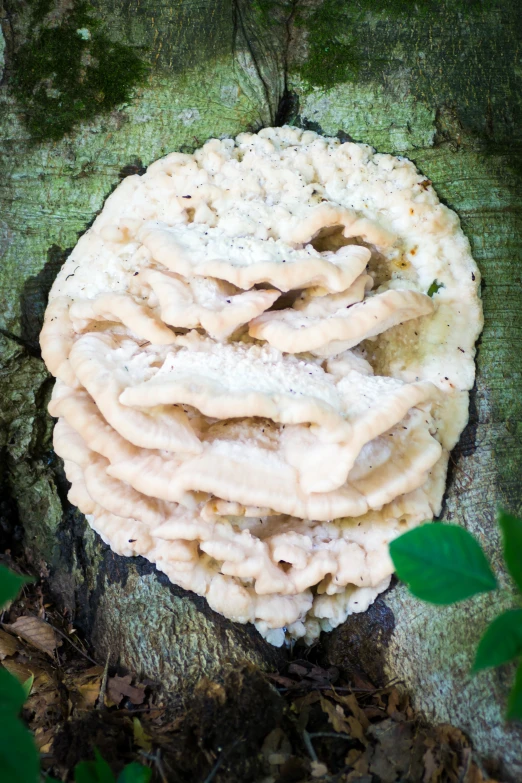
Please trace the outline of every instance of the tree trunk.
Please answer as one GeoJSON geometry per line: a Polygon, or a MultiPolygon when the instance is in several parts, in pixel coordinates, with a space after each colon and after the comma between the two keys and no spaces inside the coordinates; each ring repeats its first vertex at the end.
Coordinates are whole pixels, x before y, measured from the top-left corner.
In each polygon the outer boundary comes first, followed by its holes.
{"type": "Polygon", "coordinates": [[[72,0],[60,0],[49,5],[8,1],[3,12],[5,70],[0,89],[1,182],[0,271],[2,504],[0,514],[4,532],[16,522],[23,531],[25,548],[77,625],[91,638],[96,653],[162,682],[166,690],[182,695],[204,674],[217,678],[244,660],[266,669],[280,664],[286,654],[269,646],[250,628],[225,621],[198,598],[173,586],[144,560],[120,558],[109,551],[65,499],[67,486],[49,441],[52,423],[45,411],[52,384],[39,356],[37,339],[50,285],[63,260],[119,180],[168,152],[196,148],[208,138],[287,122],[371,144],[381,151],[409,156],[432,182],[440,197],[458,213],[484,277],[483,296],[486,324],[479,348],[477,385],[472,395],[470,423],[454,453],[443,518],[466,526],[478,536],[492,558],[506,591],[444,609],[416,602],[401,585],[393,588],[364,615],[355,617],[321,641],[324,659],[348,670],[357,664],[379,678],[399,677],[431,720],[452,722],[469,733],[479,754],[505,777],[521,779],[520,730],[503,722],[502,715],[512,675],[510,666],[472,679],[468,674],[476,643],[491,616],[513,603],[513,592],[503,567],[494,514],[498,503],[514,512],[521,511],[520,481],[522,461],[520,441],[522,352],[520,343],[521,271],[520,126],[517,0],[454,2],[386,0],[275,2],[271,0],[161,3],[157,0],[97,0],[91,13],[72,0]],[[114,73],[114,62],[98,52],[99,66],[79,49],[76,82],[59,73],[60,53],[42,35],[46,28],[67,40],[117,41],[117,58],[126,68],[114,73]],[[29,51],[44,52],[53,65],[39,75],[29,51]],[[100,82],[89,78],[95,68],[108,71],[100,82]],[[137,57],[149,64],[143,77],[137,57]]]}

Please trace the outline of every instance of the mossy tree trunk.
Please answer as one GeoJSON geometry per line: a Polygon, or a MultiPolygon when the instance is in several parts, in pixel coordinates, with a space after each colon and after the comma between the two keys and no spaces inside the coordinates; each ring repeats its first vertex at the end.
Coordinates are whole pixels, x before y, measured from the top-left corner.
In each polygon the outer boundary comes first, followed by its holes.
{"type": "Polygon", "coordinates": [[[434,608],[413,600],[402,587],[395,587],[364,616],[355,616],[321,643],[324,659],[346,668],[359,664],[378,677],[399,676],[411,690],[416,704],[434,720],[450,721],[469,732],[480,755],[514,779],[521,777],[520,731],[503,723],[502,712],[513,669],[507,668],[471,679],[468,674],[474,647],[489,618],[514,600],[503,570],[494,514],[498,503],[515,512],[521,511],[521,289],[520,42],[517,0],[427,0],[289,1],[207,0],[160,3],[156,0],[95,0],[90,10],[79,1],[6,2],[2,14],[4,73],[0,88],[0,271],[2,504],[0,514],[4,533],[15,524],[23,531],[25,548],[75,622],[89,635],[101,660],[107,655],[181,693],[203,674],[216,677],[243,660],[271,668],[285,656],[266,645],[253,630],[230,623],[210,611],[203,601],[171,586],[146,563],[119,558],[106,549],[65,500],[66,484],[50,444],[51,423],[44,410],[52,384],[39,357],[37,338],[51,281],[64,259],[119,180],[171,150],[193,149],[209,138],[286,121],[371,144],[379,150],[408,156],[431,179],[441,198],[458,213],[482,271],[486,325],[479,348],[477,384],[472,396],[470,424],[454,454],[443,518],[463,524],[479,536],[497,567],[506,591],[451,608],[434,608]]]}

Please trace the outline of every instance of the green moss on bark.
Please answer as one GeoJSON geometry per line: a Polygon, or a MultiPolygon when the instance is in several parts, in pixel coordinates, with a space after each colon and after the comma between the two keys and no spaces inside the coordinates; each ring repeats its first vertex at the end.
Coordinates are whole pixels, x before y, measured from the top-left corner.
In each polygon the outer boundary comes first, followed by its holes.
{"type": "Polygon", "coordinates": [[[60,139],[79,122],[89,120],[101,112],[107,112],[129,99],[133,87],[144,79],[148,68],[133,48],[110,39],[86,2],[76,2],[71,9],[57,20],[55,14],[49,14],[55,4],[51,0],[38,0],[33,3],[30,24],[31,35],[14,55],[15,76],[12,85],[13,92],[24,110],[24,116],[29,131],[36,140],[60,139]]]}

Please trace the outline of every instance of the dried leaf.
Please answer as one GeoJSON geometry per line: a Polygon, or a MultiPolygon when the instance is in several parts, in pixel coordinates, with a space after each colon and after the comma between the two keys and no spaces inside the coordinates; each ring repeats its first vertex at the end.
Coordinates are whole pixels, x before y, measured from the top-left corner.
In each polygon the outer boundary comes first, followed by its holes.
{"type": "Polygon", "coordinates": [[[356,718],[352,716],[348,716],[347,720],[349,725],[350,729],[351,736],[355,739],[359,740],[362,744],[366,746],[369,744],[362,725],[356,718]]]}
{"type": "Polygon", "coordinates": [[[321,699],[321,694],[317,691],[312,691],[304,696],[296,699],[293,703],[293,707],[295,707],[295,711],[299,713],[305,708],[317,702],[321,699]]]}
{"type": "Polygon", "coordinates": [[[56,647],[62,644],[61,640],[57,640],[56,634],[50,625],[46,622],[37,617],[31,616],[21,616],[12,624],[5,624],[3,627],[10,632],[18,636],[54,659],[56,647]]]}
{"type": "Polygon", "coordinates": [[[266,676],[272,681],[284,688],[292,689],[293,688],[299,687],[299,684],[287,677],[286,677],[272,673],[268,673],[266,676]]]}
{"type": "Polygon", "coordinates": [[[40,753],[45,753],[49,751],[52,745],[54,737],[55,731],[55,727],[49,729],[45,729],[42,727],[38,727],[34,732],[35,741],[37,745],[38,749],[40,753]]]}
{"type": "Polygon", "coordinates": [[[38,666],[28,661],[23,661],[6,658],[3,662],[3,666],[22,683],[26,682],[33,674],[36,678],[40,675],[46,675],[45,670],[38,666]]]}
{"type": "Polygon", "coordinates": [[[397,709],[400,702],[400,695],[397,689],[393,688],[389,695],[387,708],[387,712],[390,717],[395,717],[398,713],[397,709]]]}
{"type": "Polygon", "coordinates": [[[298,676],[302,678],[308,675],[308,668],[299,664],[295,663],[291,663],[288,668],[289,674],[293,674],[298,676]]]}
{"type": "Polygon", "coordinates": [[[330,722],[336,732],[340,732],[351,735],[350,727],[346,719],[343,711],[341,705],[334,706],[328,699],[321,697],[320,702],[322,710],[327,714],[329,722],[330,722]]]}
{"type": "Polygon", "coordinates": [[[365,776],[368,776],[368,781],[372,781],[372,777],[369,773],[369,762],[368,758],[369,748],[362,752],[356,749],[351,749],[346,758],[346,762],[347,766],[353,767],[353,771],[349,773],[346,779],[347,782],[361,783],[365,780],[365,776]]]}
{"type": "Polygon", "coordinates": [[[13,636],[9,634],[4,631],[0,630],[0,661],[2,661],[7,657],[13,656],[20,648],[20,645],[17,639],[13,636]]]}
{"type": "Polygon", "coordinates": [[[101,677],[97,678],[94,678],[79,686],[77,690],[81,697],[81,703],[76,706],[86,709],[90,709],[94,707],[99,697],[101,686],[101,677]]]}
{"type": "Polygon", "coordinates": [[[99,696],[103,671],[103,667],[99,666],[93,666],[88,669],[77,672],[77,671],[67,674],[64,679],[64,683],[67,689],[71,708],[80,711],[89,710],[94,707],[99,696]]]}
{"type": "Polygon", "coordinates": [[[411,756],[413,725],[405,722],[397,722],[389,718],[378,724],[369,726],[368,733],[377,741],[370,767],[371,772],[382,779],[382,783],[393,783],[400,773],[408,769],[411,756]]]}
{"type": "Polygon", "coordinates": [[[425,770],[424,769],[423,783],[435,783],[439,778],[440,774],[442,771],[442,767],[438,761],[436,760],[432,749],[430,747],[424,755],[423,759],[425,770]]]}
{"type": "Polygon", "coordinates": [[[292,747],[286,735],[282,729],[278,727],[272,730],[266,737],[261,748],[261,752],[265,760],[269,764],[283,764],[289,757],[292,751],[292,747]],[[280,757],[283,761],[278,761],[272,760],[276,757],[280,757]]]}
{"type": "Polygon", "coordinates": [[[123,677],[117,675],[108,679],[107,686],[107,697],[106,702],[107,706],[112,706],[107,702],[109,701],[118,706],[124,697],[128,698],[133,705],[139,705],[143,703],[145,696],[145,686],[141,685],[135,686],[131,684],[132,678],[130,674],[123,677]]]}
{"type": "Polygon", "coordinates": [[[354,693],[351,693],[347,695],[341,695],[334,691],[328,693],[328,696],[334,699],[340,704],[347,707],[356,719],[361,723],[362,727],[366,730],[370,724],[367,716],[364,710],[360,706],[354,693]]]}
{"type": "Polygon", "coordinates": [[[150,752],[152,748],[151,736],[146,733],[140,721],[137,717],[133,717],[133,733],[134,743],[145,751],[150,752]]]}

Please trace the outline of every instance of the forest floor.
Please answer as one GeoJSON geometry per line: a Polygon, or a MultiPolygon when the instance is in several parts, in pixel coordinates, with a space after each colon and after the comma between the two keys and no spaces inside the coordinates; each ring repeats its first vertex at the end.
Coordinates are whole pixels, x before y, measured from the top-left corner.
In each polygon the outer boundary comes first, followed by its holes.
{"type": "MultiPolygon", "coordinates": [[[[40,749],[43,772],[63,781],[74,780],[74,768],[79,762],[93,759],[96,748],[117,775],[132,760],[150,767],[154,783],[305,783],[323,781],[335,783],[495,783],[474,761],[469,740],[460,730],[448,725],[429,726],[412,709],[398,682],[377,688],[362,671],[346,682],[335,668],[321,668],[313,648],[295,646],[293,659],[279,672],[263,673],[248,665],[229,674],[222,683],[202,679],[187,702],[180,707],[179,697],[171,700],[158,683],[97,661],[85,640],[47,596],[45,580],[26,586],[17,600],[0,615],[0,663],[23,682],[33,682],[22,714],[40,749]]],[[[12,558],[9,552],[0,558],[0,563],[18,572],[28,572],[21,558],[12,558]]]]}

